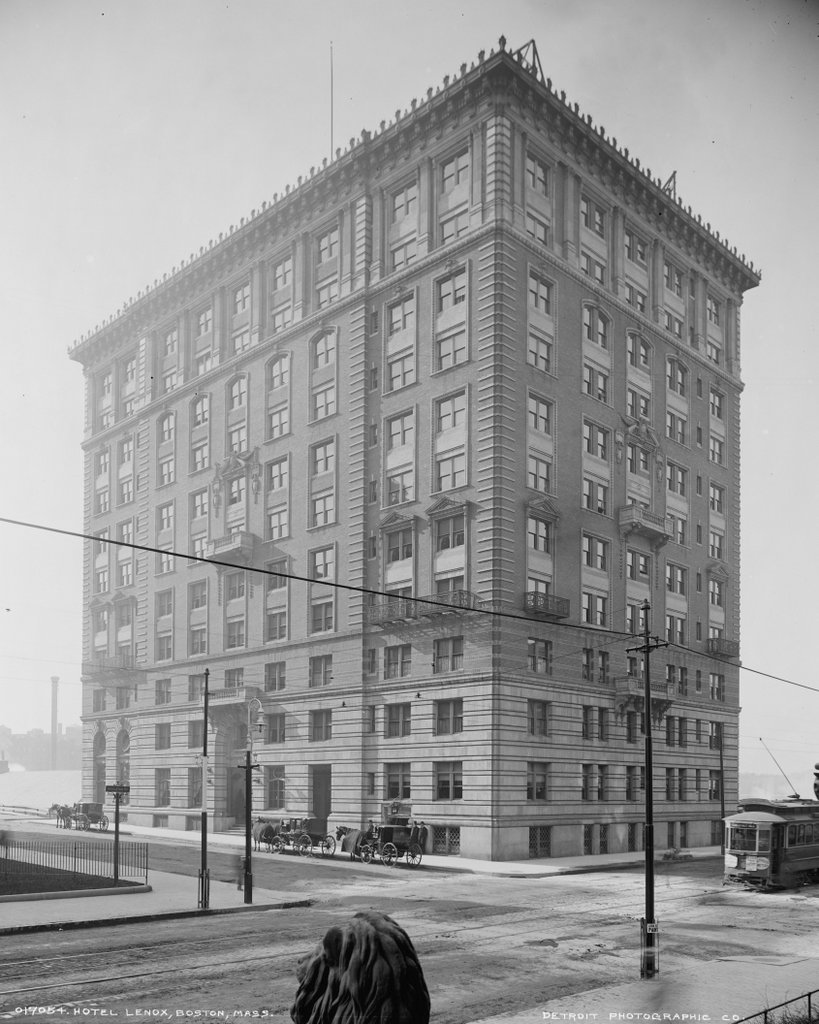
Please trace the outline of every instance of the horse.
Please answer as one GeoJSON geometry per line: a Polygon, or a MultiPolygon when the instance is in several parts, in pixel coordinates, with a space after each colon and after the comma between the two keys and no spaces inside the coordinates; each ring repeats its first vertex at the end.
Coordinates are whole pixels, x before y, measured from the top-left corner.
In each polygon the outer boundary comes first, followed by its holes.
{"type": "Polygon", "coordinates": [[[280,825],[258,818],[252,829],[252,834],[254,842],[254,849],[258,851],[263,843],[267,848],[268,852],[272,852],[272,845],[274,837],[280,832],[280,825]]]}
{"type": "Polygon", "coordinates": [[[362,844],[369,833],[360,829],[353,829],[347,826],[339,825],[336,830],[336,839],[341,841],[341,848],[342,852],[349,852],[351,860],[359,858],[362,844]]]}
{"type": "Polygon", "coordinates": [[[72,819],[72,808],[67,805],[61,804],[53,804],[49,809],[49,816],[53,811],[56,815],[56,828],[70,828],[72,819]]]}

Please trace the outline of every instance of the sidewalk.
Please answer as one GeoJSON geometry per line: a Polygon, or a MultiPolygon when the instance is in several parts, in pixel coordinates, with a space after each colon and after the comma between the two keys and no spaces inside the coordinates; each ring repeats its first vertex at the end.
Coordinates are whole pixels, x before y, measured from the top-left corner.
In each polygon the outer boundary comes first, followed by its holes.
{"type": "MultiPolygon", "coordinates": [[[[546,1001],[535,1009],[476,1020],[470,1024],[531,1024],[544,1021],[592,1024],[616,1024],[621,1021],[643,1022],[678,1020],[688,1024],[729,1022],[757,1014],[762,1024],[762,1011],[819,988],[819,959],[811,957],[761,956],[734,957],[664,968],[652,979],[639,979],[618,985],[606,986],[553,1001],[546,1001]]],[[[806,1010],[807,1003],[803,1001],[792,1008],[795,1012],[806,1010]]]]}

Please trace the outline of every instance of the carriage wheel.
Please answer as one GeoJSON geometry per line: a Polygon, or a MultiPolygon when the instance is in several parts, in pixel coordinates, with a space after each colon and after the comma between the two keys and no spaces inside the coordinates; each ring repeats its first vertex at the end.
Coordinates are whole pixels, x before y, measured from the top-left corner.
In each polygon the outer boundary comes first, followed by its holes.
{"type": "Polygon", "coordinates": [[[384,864],[388,866],[394,866],[398,857],[397,847],[393,843],[389,842],[381,848],[381,859],[384,864]]]}
{"type": "Polygon", "coordinates": [[[301,856],[306,856],[312,854],[312,841],[309,835],[305,833],[298,838],[295,843],[297,852],[301,856]]]}
{"type": "Polygon", "coordinates": [[[88,831],[90,828],[90,819],[85,815],[81,815],[77,821],[77,827],[83,829],[81,830],[88,831]]]}
{"type": "Polygon", "coordinates": [[[408,847],[406,854],[406,859],[409,866],[416,867],[421,864],[422,856],[422,851],[420,845],[415,842],[408,847]]]}
{"type": "Polygon", "coordinates": [[[368,864],[372,862],[374,852],[373,847],[369,844],[363,844],[360,850],[360,855],[363,862],[368,864]]]}
{"type": "Polygon", "coordinates": [[[328,834],[321,841],[320,845],[321,855],[324,856],[333,856],[336,848],[336,840],[332,835],[328,834]]]}
{"type": "Polygon", "coordinates": [[[283,853],[285,846],[283,839],[278,835],[273,838],[271,845],[271,852],[275,854],[276,853],[283,853]]]}
{"type": "Polygon", "coordinates": [[[109,820],[107,816],[103,815],[100,819],[99,823],[99,827],[100,831],[106,831],[109,826],[109,820]]]}

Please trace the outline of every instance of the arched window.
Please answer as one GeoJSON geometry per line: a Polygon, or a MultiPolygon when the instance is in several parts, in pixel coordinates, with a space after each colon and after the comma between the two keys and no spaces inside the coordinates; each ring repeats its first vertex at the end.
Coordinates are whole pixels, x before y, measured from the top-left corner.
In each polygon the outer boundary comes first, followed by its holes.
{"type": "Polygon", "coordinates": [[[289,355],[280,355],[271,360],[267,365],[267,386],[269,391],[285,386],[289,384],[290,363],[289,355]]]}
{"type": "Polygon", "coordinates": [[[651,346],[641,335],[636,332],[629,332],[627,335],[627,354],[629,366],[649,372],[651,365],[651,346]]]}
{"type": "Polygon", "coordinates": [[[227,399],[228,411],[233,411],[244,407],[247,403],[247,390],[248,384],[246,375],[240,375],[229,382],[227,389],[227,399]]]}
{"type": "Polygon", "coordinates": [[[605,349],[609,349],[609,317],[595,306],[584,305],[583,312],[584,335],[585,339],[605,349]]]}
{"type": "Polygon", "coordinates": [[[315,370],[334,362],[336,357],[336,343],[335,332],[327,331],[313,340],[311,348],[311,369],[315,370]]]}

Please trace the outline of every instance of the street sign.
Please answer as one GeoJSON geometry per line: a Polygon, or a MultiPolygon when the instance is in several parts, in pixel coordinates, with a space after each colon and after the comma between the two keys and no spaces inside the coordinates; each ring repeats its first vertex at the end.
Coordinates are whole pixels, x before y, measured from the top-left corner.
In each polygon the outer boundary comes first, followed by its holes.
{"type": "Polygon", "coordinates": [[[128,785],[112,784],[114,785],[106,785],[105,790],[107,793],[122,794],[130,793],[130,786],[128,785]]]}

